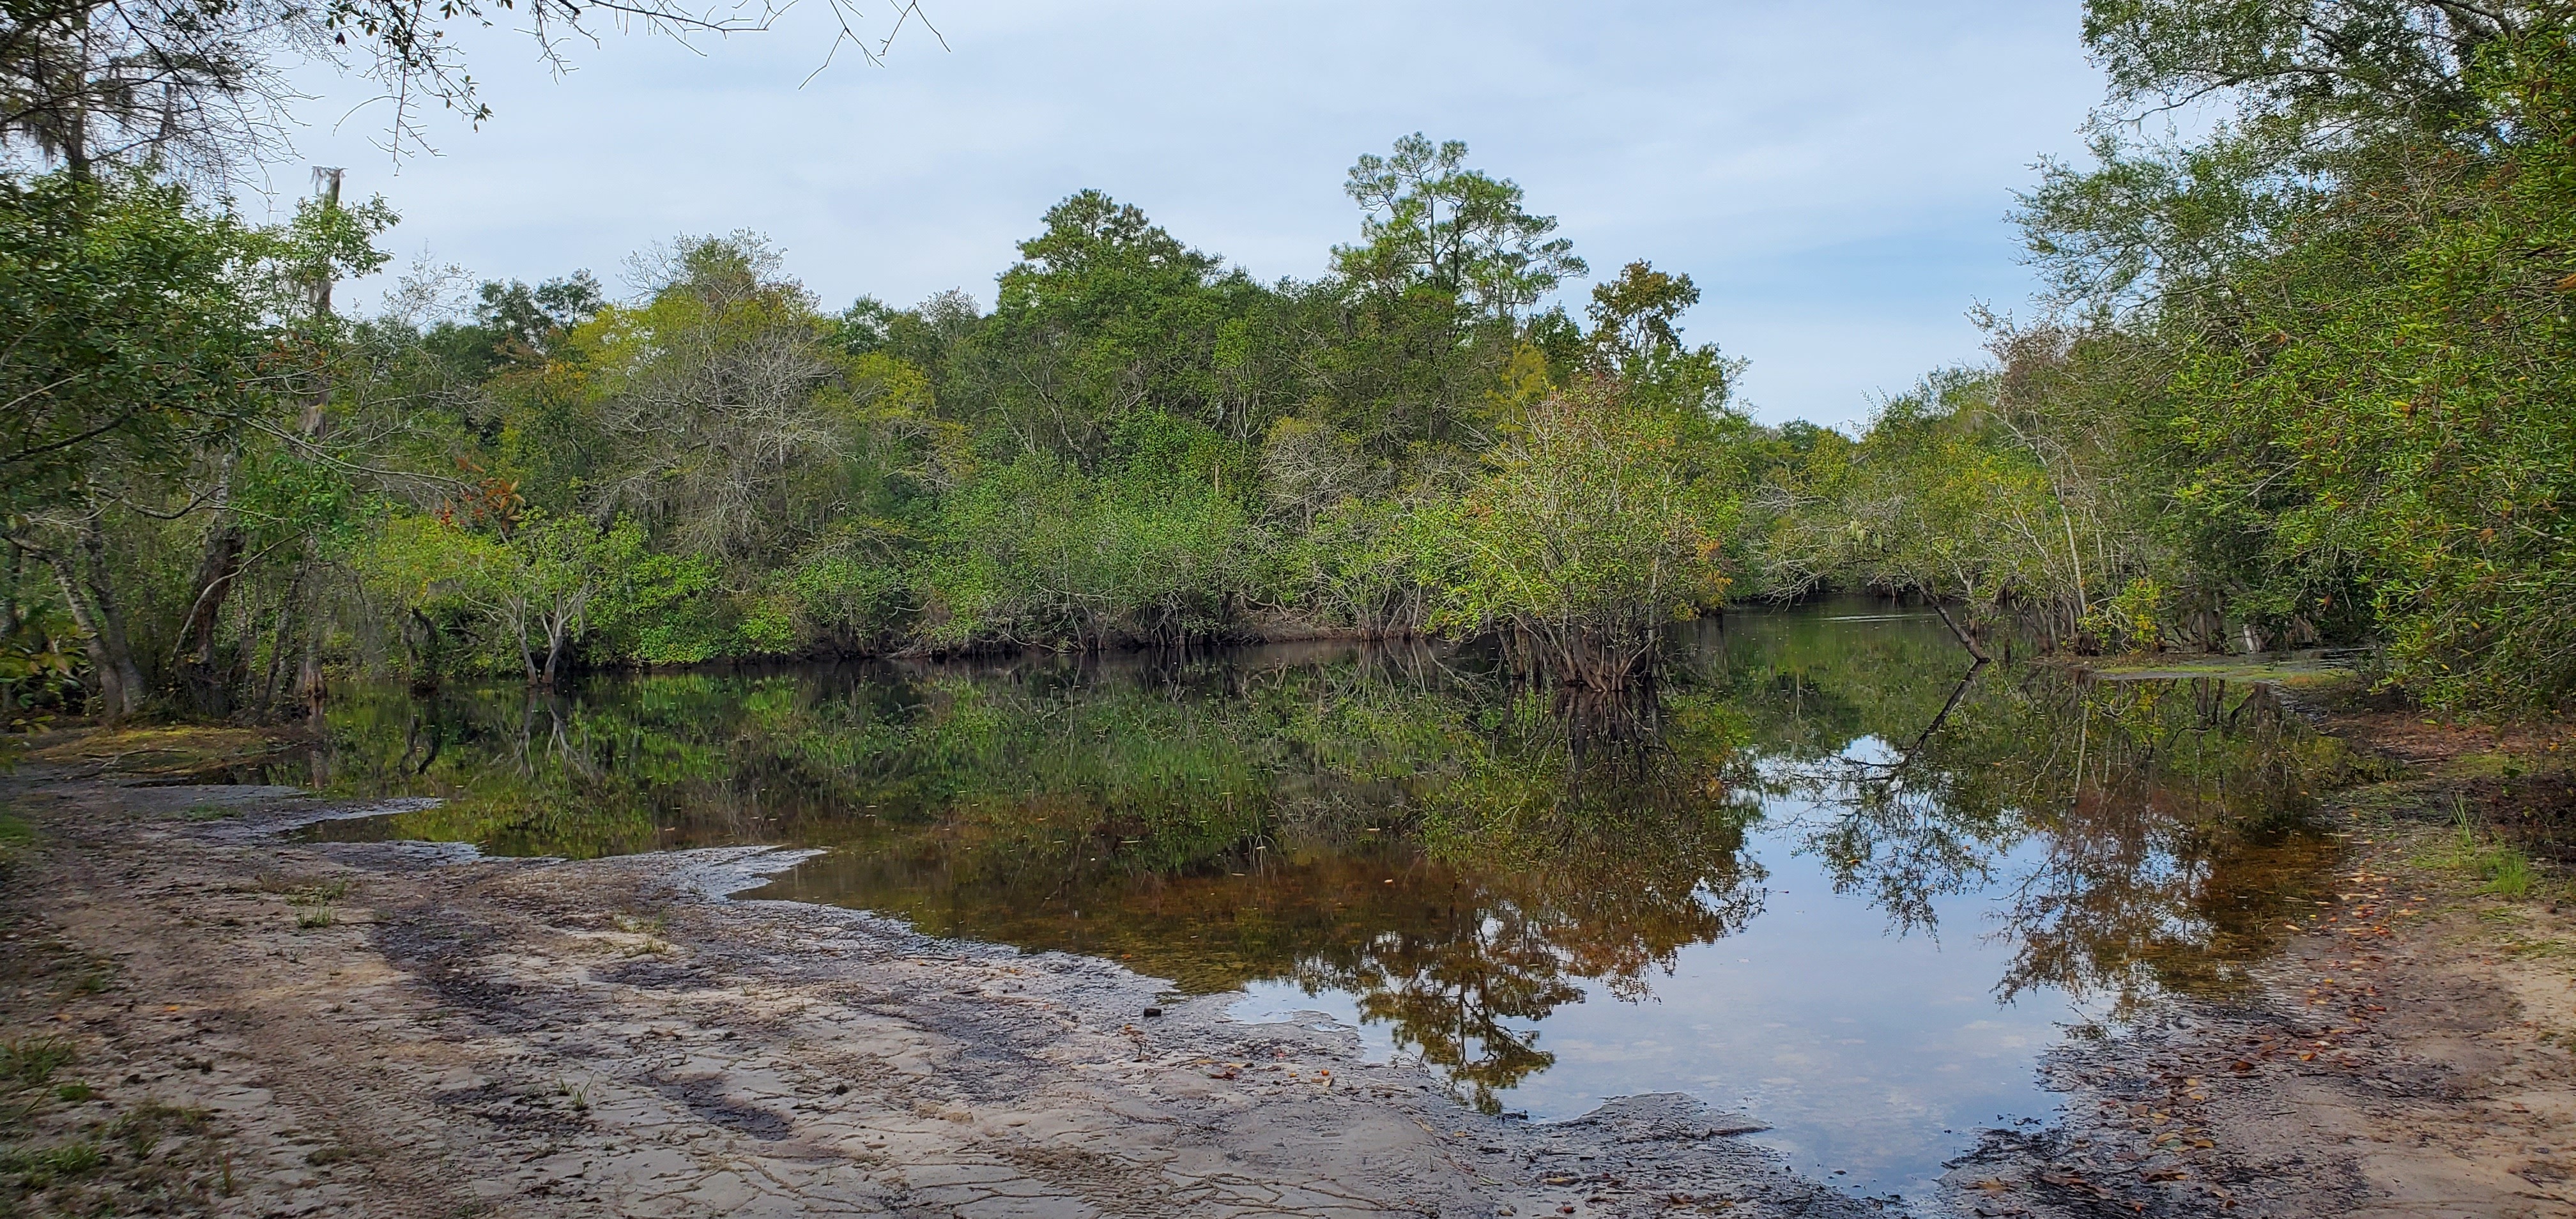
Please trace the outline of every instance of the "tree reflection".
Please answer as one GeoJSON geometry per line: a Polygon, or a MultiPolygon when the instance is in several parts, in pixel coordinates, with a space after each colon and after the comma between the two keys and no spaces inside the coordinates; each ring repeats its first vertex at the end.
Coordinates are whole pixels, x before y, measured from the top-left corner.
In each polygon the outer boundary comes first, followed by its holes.
{"type": "Polygon", "coordinates": [[[442,795],[444,805],[328,832],[474,840],[501,852],[577,856],[732,842],[831,847],[753,895],[831,902],[885,912],[933,933],[1108,956],[1202,994],[1267,980],[1353,995],[1361,1013],[1453,1079],[1462,1098],[1490,1112],[1513,1086],[1553,1062],[1538,1030],[1550,1013],[1592,994],[1642,1000],[1688,947],[1733,935],[1762,909],[1761,872],[1745,852],[1747,826],[1804,803],[1798,841],[1902,932],[1933,935],[1944,896],[2002,892],[1997,934],[2014,945],[2000,998],[2043,986],[2110,995],[2122,1011],[2159,992],[2232,986],[2330,856],[2296,818],[2340,762],[2262,692],[2213,684],[2087,683],[2057,670],[1998,664],[1971,671],[1938,621],[1845,624],[1814,613],[1749,617],[1692,636],[1660,686],[1605,696],[1516,683],[1471,655],[1419,647],[1302,647],[1220,654],[636,677],[531,698],[523,691],[379,692],[336,702],[316,776],[346,793],[442,795]]]}
{"type": "Polygon", "coordinates": [[[2210,681],[2090,681],[2054,668],[1972,673],[1927,732],[1889,758],[1842,761],[1793,771],[1788,786],[1818,803],[1825,815],[1806,838],[1845,892],[1864,893],[1903,930],[1932,931],[1937,897],[2004,885],[2008,898],[1991,933],[2011,943],[2015,955],[1996,992],[2005,1001],[2037,986],[2111,998],[2113,1019],[2133,1017],[2141,1003],[2161,993],[2220,994],[2244,984],[2249,963],[2276,948],[2283,915],[2320,883],[2335,854],[2330,841],[2304,824],[2316,788],[2336,781],[2352,764],[2333,742],[2314,736],[2267,688],[2210,681]]]}

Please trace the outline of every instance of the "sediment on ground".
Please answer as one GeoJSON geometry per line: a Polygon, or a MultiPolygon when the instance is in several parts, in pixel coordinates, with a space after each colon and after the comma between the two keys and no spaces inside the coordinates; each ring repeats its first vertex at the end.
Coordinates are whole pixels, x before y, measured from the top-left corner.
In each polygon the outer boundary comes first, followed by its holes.
{"type": "Polygon", "coordinates": [[[5,920],[9,1204],[27,1214],[408,1215],[1649,1215],[1689,1206],[1748,1215],[1862,1215],[1873,1208],[1784,1171],[1774,1155],[1734,1137],[1753,1126],[1677,1097],[1634,1097],[1577,1122],[1538,1126],[1469,1112],[1418,1066],[1364,1061],[1346,1029],[1226,1020],[1223,997],[1181,999],[1109,962],[933,940],[859,913],[721,897],[794,856],[732,849],[577,862],[486,859],[452,846],[281,843],[275,831],[305,819],[361,812],[274,787],[121,786],[67,763],[36,763],[5,782],[8,807],[31,836],[13,849],[5,920]]]}

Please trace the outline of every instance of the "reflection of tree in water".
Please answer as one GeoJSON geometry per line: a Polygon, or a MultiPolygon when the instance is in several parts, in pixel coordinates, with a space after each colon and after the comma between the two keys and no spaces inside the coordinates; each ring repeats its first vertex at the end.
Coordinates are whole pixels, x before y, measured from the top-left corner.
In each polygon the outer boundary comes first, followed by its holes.
{"type": "Polygon", "coordinates": [[[1527,1025],[1585,994],[1579,982],[1599,982],[1622,1000],[1645,998],[1654,970],[1670,971],[1680,949],[1731,934],[1759,910],[1758,873],[1741,855],[1746,811],[1723,778],[1734,750],[1670,735],[1599,735],[1598,708],[1578,708],[1559,723],[1520,721],[1544,739],[1516,739],[1442,789],[1452,800],[1424,810],[1425,836],[1432,853],[1453,860],[1475,887],[1436,934],[1380,936],[1356,952],[1312,954],[1298,962],[1294,977],[1310,993],[1333,988],[1357,993],[1364,1018],[1389,1023],[1396,1039],[1444,1070],[1465,1099],[1487,1113],[1500,1109],[1497,1094],[1554,1062],[1527,1025]]]}
{"type": "Polygon", "coordinates": [[[1516,689],[1486,740],[1491,753],[1469,756],[1444,775],[1421,813],[1423,837],[1435,853],[1474,863],[1490,888],[1484,922],[1445,953],[1380,956],[1381,977],[1368,979],[1363,1009],[1394,1023],[1397,1034],[1445,1069],[1468,1100],[1488,1112],[1499,1107],[1495,1094],[1553,1061],[1535,1046],[1536,1034],[1508,1028],[1582,996],[1575,979],[1597,982],[1624,1001],[1645,998],[1654,970],[1670,971],[1680,949],[1730,934],[1758,910],[1757,876],[1742,855],[1743,826],[1760,807],[1745,799],[1742,721],[1726,705],[1684,689],[1657,687],[1620,696],[1516,689]]]}
{"type": "MultiPolygon", "coordinates": [[[[1642,997],[1653,969],[1671,967],[1679,950],[1740,927],[1755,906],[1741,861],[1740,732],[1723,706],[1683,696],[1575,700],[1447,670],[1401,672],[1372,667],[1313,666],[1250,675],[1222,705],[1239,761],[1226,767],[1162,768],[1173,776],[1209,770],[1206,783],[1166,783],[1153,794],[1094,788],[1088,811],[1052,804],[1044,820],[1089,827],[1051,840],[1028,832],[1031,800],[952,805],[934,867],[977,893],[914,916],[938,929],[1019,943],[1107,952],[1204,990],[1275,978],[1354,995],[1363,1019],[1387,1024],[1396,1042],[1444,1069],[1471,1104],[1498,1110],[1497,1094],[1552,1062],[1529,1027],[1597,981],[1621,997],[1642,997]],[[1135,867],[1156,825],[1187,818],[1194,830],[1224,823],[1237,836],[1189,859],[1135,867]],[[1174,791],[1200,793],[1190,810],[1144,811],[1174,791]],[[1225,820],[1249,801],[1259,805],[1250,822],[1225,820]]],[[[919,890],[894,876],[841,873],[836,889],[919,890]]],[[[1160,722],[1152,733],[1114,732],[1115,739],[1187,740],[1186,726],[1160,722]]],[[[1131,776],[1134,764],[1095,772],[1131,776]]]]}
{"type": "Polygon", "coordinates": [[[1431,649],[1290,648],[1162,660],[1075,660],[655,676],[599,682],[533,702],[523,690],[454,691],[425,703],[387,691],[335,704],[323,766],[334,791],[447,796],[447,805],[400,815],[399,835],[476,841],[501,851],[580,856],[678,846],[771,841],[831,847],[760,893],[876,909],[936,934],[1109,956],[1203,994],[1270,978],[1348,994],[1482,1108],[1550,1061],[1535,1024],[1594,989],[1639,999],[1685,947],[1731,934],[1759,909],[1758,875],[1741,848],[1764,795],[1808,795],[1821,809],[1807,841],[1847,892],[1866,894],[1902,928],[1930,932],[1937,898],[2006,881],[2014,961],[2001,994],[2047,984],[2134,1002],[2158,989],[2220,989],[2271,942],[2265,927],[2325,858],[2318,840],[2280,827],[2332,759],[2264,696],[2210,685],[2085,685],[2052,670],[1989,667],[1962,689],[1958,649],[1935,621],[1846,626],[1812,615],[1749,616],[1692,637],[1696,653],[1658,688],[1603,700],[1515,684],[1431,649]]]}
{"type": "Polygon", "coordinates": [[[2008,877],[2009,901],[1994,932],[2014,945],[2014,961],[1996,988],[2004,1000],[2039,985],[2112,997],[2114,1018],[2125,1018],[2157,993],[2218,994],[2242,985],[2247,965],[2276,946],[2283,913],[2321,879],[2333,853],[2328,841],[2301,826],[2315,786],[2332,781],[2344,764],[2333,744],[2307,731],[2265,688],[2213,682],[2091,682],[2053,669],[1975,671],[1925,733],[1887,760],[1802,769],[1791,783],[1829,810],[1808,840],[1846,892],[1864,892],[1903,928],[1931,930],[1935,897],[1988,887],[2007,857],[2027,843],[2038,858],[2008,877]]]}
{"type": "Polygon", "coordinates": [[[698,674],[602,682],[534,703],[519,691],[453,691],[439,700],[356,699],[338,709],[331,754],[342,790],[439,794],[448,804],[399,816],[395,834],[476,841],[501,852],[579,856],[701,843],[779,841],[844,845],[762,891],[896,913],[928,932],[1113,956],[1202,992],[1269,978],[1350,992],[1405,1045],[1453,1071],[1480,1105],[1550,1060],[1526,1028],[1594,983],[1635,998],[1682,947],[1728,933],[1752,910],[1739,857],[1745,779],[1741,719],[1720,700],[1687,691],[1582,700],[1511,683],[1420,649],[1315,651],[1111,664],[1077,660],[732,677],[698,674]]]}

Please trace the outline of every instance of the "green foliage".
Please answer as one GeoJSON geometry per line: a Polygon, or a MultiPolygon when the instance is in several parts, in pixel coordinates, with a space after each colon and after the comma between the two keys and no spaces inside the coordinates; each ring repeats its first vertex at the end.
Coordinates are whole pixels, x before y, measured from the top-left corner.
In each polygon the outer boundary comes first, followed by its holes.
{"type": "Polygon", "coordinates": [[[1973,611],[1994,612],[2008,605],[2039,611],[2064,635],[2081,630],[2095,593],[2124,569],[2104,561],[2117,542],[2079,479],[2059,478],[2027,420],[2015,418],[1999,404],[2004,379],[1972,370],[1947,370],[1883,405],[1859,444],[1814,444],[1804,456],[1775,470],[1767,486],[1767,531],[1758,548],[1763,575],[1771,591],[1794,595],[1842,584],[1966,604],[1973,611]]]}
{"type": "Polygon", "coordinates": [[[1509,318],[1588,268],[1567,239],[1551,237],[1557,221],[1523,211],[1524,191],[1511,181],[1462,167],[1468,146],[1455,140],[1434,144],[1417,132],[1397,140],[1390,157],[1364,153],[1350,170],[1345,190],[1367,213],[1360,246],[1337,247],[1333,254],[1340,274],[1369,290],[1397,294],[1425,292],[1460,301],[1483,316],[1509,318]]]}
{"type": "Polygon", "coordinates": [[[48,607],[36,615],[14,623],[15,630],[0,639],[0,733],[19,733],[43,728],[54,713],[80,705],[82,660],[70,650],[77,640],[76,627],[66,617],[48,607]]]}
{"type": "Polygon", "coordinates": [[[15,515],[68,504],[102,468],[132,467],[158,472],[185,461],[190,446],[260,410],[276,375],[258,293],[243,272],[268,250],[264,236],[226,215],[202,211],[181,188],[130,178],[91,183],[56,173],[36,178],[0,177],[0,331],[13,337],[0,361],[0,460],[0,512],[15,515]]]}
{"type": "Polygon", "coordinates": [[[2576,694],[2576,555],[2558,522],[2576,487],[2576,419],[2569,415],[2576,201],[2576,49],[2564,5],[2461,6],[2394,0],[2097,0],[2087,6],[2086,39],[2112,78],[2089,167],[2048,164],[2020,217],[2058,312],[2035,326],[1991,320],[1997,368],[1938,377],[1886,409],[1849,453],[1822,453],[1766,478],[1762,564],[1768,587],[1787,592],[1839,583],[1897,589],[2038,618],[2052,637],[2094,649],[2380,644],[2391,680],[2431,704],[2502,714],[2546,711],[2576,694]],[[2186,100],[2234,107],[2196,142],[2137,143],[2125,119],[2186,100]]]}
{"type": "Polygon", "coordinates": [[[2576,691],[2576,557],[2554,523],[2576,484],[2576,427],[2563,409],[2575,340],[2563,304],[2576,181],[2567,138],[2576,126],[2568,16],[2546,5],[2481,11],[2389,1],[2327,5],[2096,5],[2090,27],[2124,98],[2216,88],[2239,103],[2239,117],[2199,148],[2133,151],[2107,144],[2101,170],[2053,172],[2027,208],[2035,247],[2070,288],[2130,291],[2138,306],[2087,342],[2095,371],[2054,388],[2059,397],[2123,418],[2171,560],[2154,573],[2180,610],[2218,611],[2242,621],[2247,639],[2296,641],[2371,631],[2385,639],[2394,678],[2434,704],[2512,711],[2545,708],[2576,691]]]}
{"type": "Polygon", "coordinates": [[[1461,499],[1432,508],[1419,564],[1438,593],[1431,624],[1474,634],[1501,628],[1530,643],[1544,670],[1590,686],[1617,687],[1650,661],[1662,627],[1717,603],[1728,581],[1716,562],[1738,510],[1728,481],[1694,469],[1681,419],[1624,398],[1612,387],[1595,381],[1538,400],[1488,459],[1488,466],[1461,499]]]}
{"type": "Polygon", "coordinates": [[[2452,834],[2418,863],[2462,871],[2478,884],[2480,893],[2517,901],[2530,896],[2542,878],[2527,852],[2508,842],[2490,841],[2464,800],[2455,799],[2452,834]]]}

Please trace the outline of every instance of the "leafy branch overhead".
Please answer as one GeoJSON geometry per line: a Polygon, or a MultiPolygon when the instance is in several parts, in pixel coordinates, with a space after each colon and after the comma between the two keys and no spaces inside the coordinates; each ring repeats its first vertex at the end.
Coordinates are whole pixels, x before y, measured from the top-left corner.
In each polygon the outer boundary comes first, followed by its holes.
{"type": "MultiPolygon", "coordinates": [[[[54,161],[81,176],[99,165],[149,165],[224,180],[246,167],[288,155],[296,105],[307,100],[291,79],[298,68],[321,64],[377,85],[385,147],[397,155],[428,148],[428,114],[445,110],[477,125],[491,116],[456,34],[514,21],[560,71],[568,41],[597,41],[606,31],[636,32],[683,41],[769,31],[795,11],[799,0],[596,0],[151,0],[14,0],[0,11],[0,147],[54,161]]],[[[834,34],[817,70],[846,46],[875,63],[913,23],[937,38],[917,0],[892,0],[878,21],[853,0],[806,0],[823,5],[834,34]]]]}

